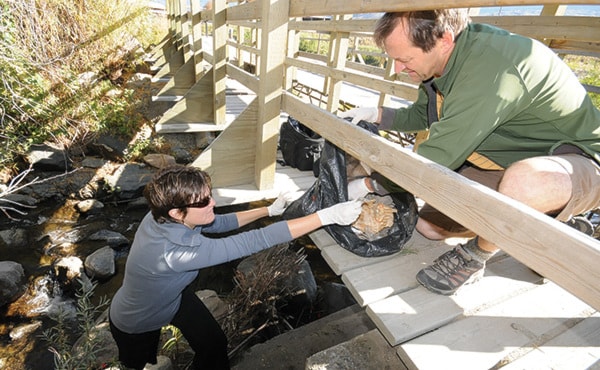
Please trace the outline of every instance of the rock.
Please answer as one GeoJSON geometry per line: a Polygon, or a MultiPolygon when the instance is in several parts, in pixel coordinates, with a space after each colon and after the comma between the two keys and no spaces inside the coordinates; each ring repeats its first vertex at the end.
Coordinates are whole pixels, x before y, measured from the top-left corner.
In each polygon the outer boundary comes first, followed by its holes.
{"type": "Polygon", "coordinates": [[[134,73],[128,80],[125,84],[125,87],[139,91],[140,89],[145,90],[150,89],[151,85],[152,75],[144,73],[134,73]]]}
{"type": "Polygon", "coordinates": [[[54,264],[55,281],[63,291],[63,295],[67,296],[75,292],[79,289],[84,289],[88,290],[91,289],[92,283],[84,271],[83,261],[78,257],[74,256],[60,258],[54,264]]]}
{"type": "Polygon", "coordinates": [[[36,173],[29,175],[37,177],[43,181],[28,186],[21,190],[22,193],[39,200],[39,202],[49,199],[64,199],[77,193],[81,194],[85,193],[93,195],[97,191],[98,185],[95,176],[95,170],[88,168],[82,167],[68,173],[63,170],[59,172],[55,171],[49,172],[36,173]]]}
{"type": "Polygon", "coordinates": [[[196,292],[195,291],[196,296],[201,299],[204,304],[215,318],[218,319],[228,313],[228,308],[226,304],[219,298],[215,291],[211,290],[201,290],[196,292]]]}
{"type": "Polygon", "coordinates": [[[97,73],[90,71],[82,73],[78,76],[78,82],[80,85],[85,87],[90,86],[95,83],[98,79],[98,77],[97,73]]]}
{"type": "Polygon", "coordinates": [[[324,307],[326,314],[333,313],[352,305],[357,304],[357,302],[348,289],[344,284],[335,283],[331,282],[327,282],[322,285],[322,298],[324,307]]]}
{"type": "Polygon", "coordinates": [[[37,320],[29,324],[20,325],[11,330],[9,334],[10,339],[14,341],[21,339],[26,337],[35,331],[42,326],[42,322],[37,320]]]}
{"type": "Polygon", "coordinates": [[[161,154],[149,154],[144,157],[144,162],[151,166],[155,168],[162,168],[167,166],[176,164],[176,161],[174,157],[169,155],[161,154]]]}
{"type": "Polygon", "coordinates": [[[94,142],[89,145],[89,149],[94,153],[100,155],[104,158],[112,161],[123,162],[125,157],[125,152],[128,146],[128,142],[120,138],[115,137],[110,135],[100,135],[94,142]]]}
{"type": "Polygon", "coordinates": [[[4,230],[0,231],[0,240],[9,248],[18,248],[25,247],[28,243],[27,230],[19,228],[4,230]]]}
{"type": "Polygon", "coordinates": [[[131,163],[120,165],[112,174],[107,174],[104,178],[106,185],[110,187],[114,192],[118,194],[121,199],[130,199],[140,194],[145,185],[149,182],[155,172],[139,164],[131,163]]]}
{"type": "Polygon", "coordinates": [[[171,361],[168,357],[164,356],[160,355],[162,356],[157,356],[157,364],[153,365],[147,363],[143,370],[172,370],[173,366],[171,361]]]}
{"type": "Polygon", "coordinates": [[[138,197],[138,198],[131,200],[127,205],[127,206],[126,210],[130,210],[144,208],[149,208],[148,203],[148,202],[145,197],[138,197]]]}
{"type": "MultiPolygon", "coordinates": [[[[304,370],[307,358],[314,354],[344,342],[376,328],[364,309],[356,304],[347,308],[275,337],[263,343],[255,345],[236,358],[236,363],[232,365],[232,370],[266,370],[283,368],[287,370],[304,370]]],[[[354,368],[324,367],[322,369],[379,369],[376,367],[354,368]]]]}
{"type": "Polygon", "coordinates": [[[165,134],[161,136],[165,142],[171,149],[173,155],[178,163],[188,163],[194,160],[194,156],[193,149],[197,148],[201,148],[196,141],[195,135],[175,133],[171,134],[165,134]]]}
{"type": "Polygon", "coordinates": [[[87,199],[77,203],[75,206],[78,211],[83,214],[96,214],[101,212],[104,207],[103,203],[95,199],[87,199]]]}
{"type": "Polygon", "coordinates": [[[389,345],[387,341],[378,330],[373,330],[320,352],[308,358],[306,362],[305,370],[336,369],[367,369],[390,370],[406,370],[407,368],[402,362],[398,356],[395,349],[389,345]]]}
{"type": "Polygon", "coordinates": [[[71,167],[71,163],[65,150],[46,144],[39,144],[37,145],[32,145],[26,156],[27,162],[37,169],[44,170],[56,170],[60,171],[69,170],[71,167]]]}
{"type": "Polygon", "coordinates": [[[19,298],[27,289],[27,283],[22,265],[13,261],[0,261],[0,307],[12,302],[19,298]]]}
{"type": "Polygon", "coordinates": [[[98,241],[105,241],[109,246],[114,247],[118,247],[129,244],[129,240],[126,237],[119,233],[114,231],[108,230],[103,229],[89,236],[87,240],[98,241]]]}
{"type": "Polygon", "coordinates": [[[3,197],[3,199],[8,200],[12,202],[18,203],[23,205],[32,206],[36,205],[39,201],[35,198],[30,196],[20,194],[16,194],[12,193],[14,194],[8,194],[3,197]]]}
{"type": "Polygon", "coordinates": [[[87,349],[85,341],[93,341],[97,343],[95,353],[97,366],[98,370],[106,367],[102,365],[113,363],[118,360],[118,348],[111,334],[108,321],[106,318],[107,310],[101,316],[96,323],[96,324],[90,331],[90,337],[82,336],[75,342],[72,348],[72,352],[76,355],[79,354],[87,349]]]}
{"type": "Polygon", "coordinates": [[[101,158],[90,157],[86,157],[86,158],[82,160],[81,165],[84,167],[93,168],[97,169],[103,167],[105,164],[106,162],[107,161],[101,158]]]}
{"type": "Polygon", "coordinates": [[[68,257],[63,257],[57,260],[54,264],[54,271],[58,281],[63,285],[73,280],[77,279],[81,276],[84,271],[83,266],[83,261],[79,257],[73,256],[68,257]]]}
{"type": "Polygon", "coordinates": [[[86,258],[84,264],[87,275],[93,278],[101,279],[108,278],[114,275],[116,270],[115,265],[115,254],[113,248],[106,246],[97,250],[87,257],[86,258]]]}

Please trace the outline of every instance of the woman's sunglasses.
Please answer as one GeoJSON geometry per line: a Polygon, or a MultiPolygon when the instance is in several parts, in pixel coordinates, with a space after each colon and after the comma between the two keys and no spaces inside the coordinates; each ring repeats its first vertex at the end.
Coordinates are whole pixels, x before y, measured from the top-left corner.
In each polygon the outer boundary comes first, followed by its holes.
{"type": "Polygon", "coordinates": [[[174,208],[203,208],[209,205],[210,202],[212,198],[212,195],[209,195],[209,196],[197,202],[187,204],[176,207],[174,208]]]}

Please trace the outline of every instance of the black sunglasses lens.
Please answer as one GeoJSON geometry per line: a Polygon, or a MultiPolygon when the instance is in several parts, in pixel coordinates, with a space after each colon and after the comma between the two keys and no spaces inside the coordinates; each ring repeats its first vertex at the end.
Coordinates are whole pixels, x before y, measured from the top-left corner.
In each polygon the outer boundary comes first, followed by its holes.
{"type": "Polygon", "coordinates": [[[209,195],[209,196],[197,202],[191,203],[184,206],[184,207],[191,208],[203,208],[207,206],[210,202],[212,198],[212,195],[209,195]]]}
{"type": "Polygon", "coordinates": [[[206,207],[209,203],[211,198],[209,197],[207,198],[202,200],[198,202],[193,203],[188,205],[187,207],[196,208],[201,208],[206,207]]]}

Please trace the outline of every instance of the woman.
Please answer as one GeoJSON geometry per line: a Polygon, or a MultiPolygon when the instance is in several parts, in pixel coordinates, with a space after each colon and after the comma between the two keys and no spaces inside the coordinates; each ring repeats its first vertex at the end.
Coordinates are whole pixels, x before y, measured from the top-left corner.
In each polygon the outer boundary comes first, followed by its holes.
{"type": "Polygon", "coordinates": [[[232,231],[263,217],[281,215],[285,209],[287,201],[286,196],[279,196],[271,206],[221,215],[214,214],[215,202],[211,195],[211,181],[209,175],[195,167],[176,165],[161,169],[145,188],[144,193],[151,210],[143,219],[137,231],[127,259],[123,284],[113,298],[110,309],[110,321],[111,331],[119,349],[119,360],[128,368],[143,369],[147,362],[155,365],[161,328],[169,324],[177,326],[195,352],[193,369],[229,369],[226,336],[215,319],[190,287],[200,269],[244,257],[270,247],[290,241],[325,225],[332,224],[348,225],[355,221],[361,210],[361,202],[355,201],[341,203],[300,218],[277,222],[265,227],[221,238],[206,237],[204,233],[220,233],[232,231]]]}

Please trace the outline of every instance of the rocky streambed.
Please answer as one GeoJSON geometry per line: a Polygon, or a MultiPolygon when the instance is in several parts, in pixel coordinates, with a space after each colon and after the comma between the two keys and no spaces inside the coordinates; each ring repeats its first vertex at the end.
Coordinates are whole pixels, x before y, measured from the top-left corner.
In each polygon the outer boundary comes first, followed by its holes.
{"type": "MultiPolygon", "coordinates": [[[[0,205],[6,213],[0,220],[0,305],[2,312],[2,321],[0,325],[0,367],[7,369],[54,369],[54,354],[49,350],[50,344],[41,338],[43,332],[57,325],[57,317],[62,315],[75,323],[77,314],[77,292],[84,285],[94,287],[91,304],[98,304],[103,299],[110,299],[120,285],[128,250],[139,222],[148,210],[145,200],[141,196],[142,189],[160,165],[180,160],[166,155],[151,155],[142,163],[125,163],[112,161],[101,156],[87,156],[78,161],[66,162],[64,153],[59,149],[43,145],[31,154],[33,169],[19,184],[29,184],[18,191],[8,192],[6,186],[0,205]]],[[[305,292],[300,297],[285,303],[286,311],[281,316],[285,320],[274,320],[268,329],[253,338],[256,343],[354,303],[307,237],[303,238],[294,246],[307,254],[301,275],[309,278],[293,279],[296,285],[292,290],[305,292]]],[[[196,283],[213,312],[227,313],[228,304],[221,299],[229,294],[235,286],[233,277],[240,261],[230,263],[203,270],[196,283]]],[[[116,350],[102,316],[98,315],[102,343],[98,367],[107,366],[116,355],[116,350]]],[[[217,212],[228,212],[263,205],[258,203],[216,208],[217,212]]],[[[74,343],[80,333],[74,328],[69,339],[74,343]]],[[[166,365],[178,369],[176,360],[166,365]]],[[[261,223],[247,226],[260,227],[261,223]]]]}

